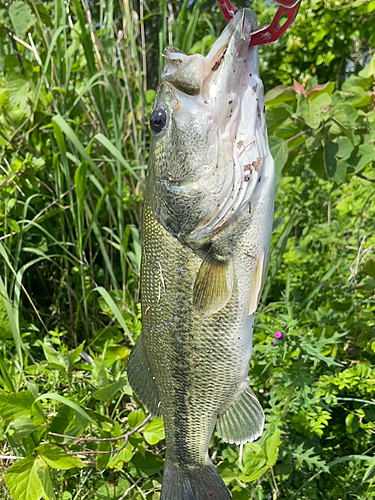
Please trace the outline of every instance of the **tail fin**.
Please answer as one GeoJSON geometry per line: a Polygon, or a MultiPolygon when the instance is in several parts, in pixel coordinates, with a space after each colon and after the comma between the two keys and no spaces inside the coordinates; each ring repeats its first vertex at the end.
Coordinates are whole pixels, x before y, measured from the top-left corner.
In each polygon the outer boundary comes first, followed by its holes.
{"type": "Polygon", "coordinates": [[[172,465],[166,460],[163,478],[161,496],[160,500],[231,500],[231,495],[219,475],[216,469],[212,463],[202,467],[183,471],[180,467],[172,465]]]}

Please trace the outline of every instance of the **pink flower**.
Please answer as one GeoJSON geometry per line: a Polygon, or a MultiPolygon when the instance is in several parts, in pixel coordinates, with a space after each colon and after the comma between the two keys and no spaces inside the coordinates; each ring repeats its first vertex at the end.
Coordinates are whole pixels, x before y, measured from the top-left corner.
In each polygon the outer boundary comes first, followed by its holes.
{"type": "Polygon", "coordinates": [[[281,339],[283,335],[281,331],[276,331],[274,335],[275,339],[277,339],[277,340],[281,339]]]}

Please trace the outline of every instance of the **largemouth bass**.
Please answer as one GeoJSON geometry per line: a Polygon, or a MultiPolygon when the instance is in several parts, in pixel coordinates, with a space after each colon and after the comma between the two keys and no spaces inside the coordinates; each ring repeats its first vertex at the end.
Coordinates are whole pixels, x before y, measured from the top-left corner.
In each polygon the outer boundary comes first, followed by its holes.
{"type": "Polygon", "coordinates": [[[263,430],[264,414],[248,380],[254,317],[267,272],[274,200],[274,164],[269,150],[264,111],[263,86],[258,74],[257,48],[249,48],[251,33],[256,27],[256,18],[249,8],[237,14],[224,30],[206,57],[199,55],[188,56],[169,46],[164,53],[166,62],[151,119],[152,143],[146,183],[143,228],[143,248],[141,280],[143,325],[142,334],[129,359],[128,378],[135,393],[154,415],[163,415],[166,440],[166,455],[161,500],[224,500],[232,498],[207,454],[214,428],[226,442],[240,444],[258,439],[263,430]]]}

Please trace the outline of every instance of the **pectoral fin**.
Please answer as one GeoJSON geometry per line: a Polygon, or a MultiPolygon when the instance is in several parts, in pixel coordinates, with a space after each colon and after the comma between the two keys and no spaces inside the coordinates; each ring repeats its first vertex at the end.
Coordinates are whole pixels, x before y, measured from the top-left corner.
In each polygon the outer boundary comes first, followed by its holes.
{"type": "Polygon", "coordinates": [[[201,264],[194,286],[193,293],[193,302],[196,308],[205,316],[210,316],[224,307],[230,299],[232,293],[233,279],[232,261],[222,261],[215,259],[210,250],[201,264]]]}
{"type": "Polygon", "coordinates": [[[259,303],[267,275],[268,268],[269,262],[269,253],[262,252],[262,253],[257,263],[255,271],[253,286],[251,290],[250,298],[249,303],[249,310],[248,314],[250,315],[255,313],[259,303]]]}
{"type": "Polygon", "coordinates": [[[243,444],[247,442],[251,442],[259,438],[263,431],[264,423],[264,412],[259,402],[251,388],[249,380],[246,380],[242,388],[237,397],[224,413],[219,416],[216,429],[219,435],[228,443],[243,444]]]}

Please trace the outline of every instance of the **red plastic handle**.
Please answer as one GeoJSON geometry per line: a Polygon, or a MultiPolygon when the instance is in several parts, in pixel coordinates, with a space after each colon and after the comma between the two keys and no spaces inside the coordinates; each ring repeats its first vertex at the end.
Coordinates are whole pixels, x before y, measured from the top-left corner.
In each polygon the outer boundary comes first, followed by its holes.
{"type": "Polygon", "coordinates": [[[220,7],[226,20],[230,21],[238,11],[238,9],[231,4],[229,0],[217,0],[218,4],[220,7]]]}
{"type": "MultiPolygon", "coordinates": [[[[291,8],[284,7],[280,7],[277,12],[271,24],[267,26],[254,31],[251,36],[250,47],[269,43],[273,42],[279,39],[293,22],[299,10],[300,4],[300,0],[291,8]],[[282,26],[279,22],[284,13],[288,17],[282,26]]],[[[274,0],[279,4],[278,0],[274,0]]]]}
{"type": "MultiPolygon", "coordinates": [[[[267,26],[258,29],[253,32],[251,36],[250,47],[270,43],[278,40],[293,22],[299,10],[301,0],[273,0],[280,6],[271,24],[267,26]],[[285,14],[287,18],[285,22],[281,25],[279,21],[284,14],[285,14]]],[[[231,4],[230,0],[216,0],[222,11],[224,16],[228,21],[231,20],[238,11],[238,9],[231,4]]]]}
{"type": "Polygon", "coordinates": [[[294,7],[299,3],[300,3],[300,0],[274,0],[274,2],[280,5],[280,6],[289,8],[294,7]]]}

